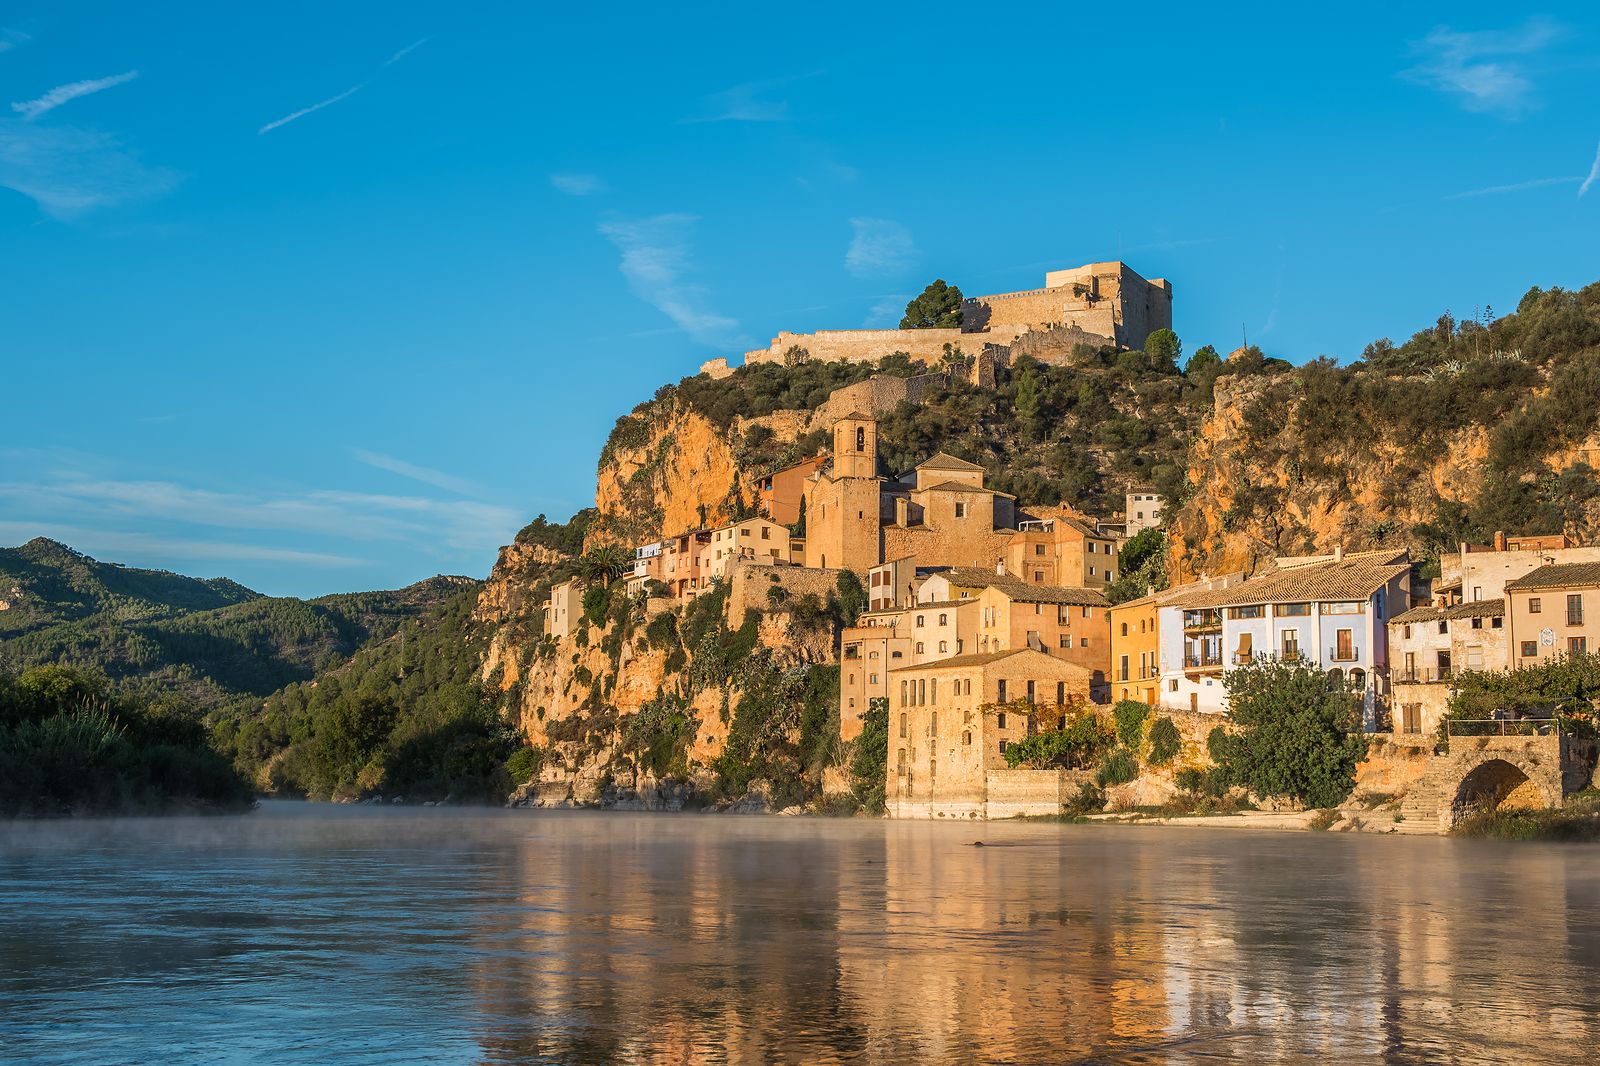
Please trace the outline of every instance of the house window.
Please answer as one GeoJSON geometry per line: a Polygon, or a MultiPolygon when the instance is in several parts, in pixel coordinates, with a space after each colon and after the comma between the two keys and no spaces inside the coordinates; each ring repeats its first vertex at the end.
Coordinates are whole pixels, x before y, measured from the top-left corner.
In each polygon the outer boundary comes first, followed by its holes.
{"type": "Polygon", "coordinates": [[[957,502],[954,506],[955,516],[957,519],[964,518],[966,514],[966,504],[957,502]]]}
{"type": "Polygon", "coordinates": [[[1125,681],[1129,679],[1129,656],[1121,655],[1119,665],[1119,680],[1125,681]]]}
{"type": "Polygon", "coordinates": [[[1059,637],[1059,647],[1065,649],[1071,647],[1071,636],[1064,634],[1059,637]]]}
{"type": "Polygon", "coordinates": [[[920,655],[924,653],[924,642],[917,642],[915,646],[916,654],[920,655]]]}
{"type": "Polygon", "coordinates": [[[1403,626],[1403,632],[1402,634],[1405,639],[1409,639],[1411,636],[1411,626],[1407,624],[1403,626]]]}
{"type": "MultiPolygon", "coordinates": [[[[1007,682],[1004,678],[997,681],[997,702],[1002,703],[1007,702],[1007,682]]],[[[1004,727],[1004,717],[1002,714],[1001,719],[1001,726],[1004,727]]]]}
{"type": "Polygon", "coordinates": [[[1298,638],[1298,632],[1294,630],[1287,630],[1282,633],[1282,658],[1287,659],[1293,659],[1299,657],[1298,638]]]}
{"type": "Polygon", "coordinates": [[[875,686],[878,682],[878,674],[873,673],[869,675],[869,683],[875,686]]]}
{"type": "Polygon", "coordinates": [[[761,527],[761,539],[766,540],[770,540],[770,527],[761,527]]]}
{"type": "Polygon", "coordinates": [[[1000,729],[1006,729],[1006,712],[1000,712],[997,716],[997,727],[1000,729]]]}
{"type": "Polygon", "coordinates": [[[940,626],[944,626],[948,624],[948,615],[942,612],[938,617],[938,623],[940,626]]]}
{"type": "Polygon", "coordinates": [[[1033,573],[1033,579],[1035,583],[1043,583],[1043,572],[1039,570],[1035,570],[1033,573]]]}
{"type": "Polygon", "coordinates": [[[1483,619],[1480,617],[1473,617],[1471,620],[1471,629],[1483,629],[1483,619]]]}
{"type": "MultiPolygon", "coordinates": [[[[929,698],[931,703],[937,703],[937,678],[930,680],[929,698]]],[[[936,720],[936,711],[930,720],[936,720]]]]}
{"type": "Polygon", "coordinates": [[[1528,601],[1528,612],[1531,614],[1539,614],[1542,610],[1542,602],[1540,597],[1531,597],[1528,601]]]}
{"type": "Polygon", "coordinates": [[[1567,625],[1572,626],[1579,626],[1583,624],[1583,610],[1581,594],[1570,594],[1566,596],[1567,610],[1567,625]]]}
{"type": "Polygon", "coordinates": [[[948,649],[948,645],[947,641],[940,641],[938,645],[938,649],[940,653],[947,653],[948,649]]]}
{"type": "Polygon", "coordinates": [[[1537,645],[1536,641],[1529,640],[1521,641],[1521,655],[1528,658],[1537,657],[1537,645]]]}
{"type": "Polygon", "coordinates": [[[1579,655],[1586,653],[1586,638],[1579,636],[1568,638],[1568,650],[1569,654],[1579,655]]]}
{"type": "MultiPolygon", "coordinates": [[[[908,704],[908,682],[902,679],[900,691],[900,703],[903,707],[908,704]]],[[[902,724],[902,731],[901,735],[904,736],[904,728],[902,724]]]]}
{"type": "Polygon", "coordinates": [[[1353,630],[1347,629],[1337,629],[1336,634],[1336,643],[1334,657],[1336,661],[1353,661],[1356,657],[1353,642],[1353,630]]]}
{"type": "Polygon", "coordinates": [[[1438,634],[1448,634],[1448,620],[1440,620],[1438,623],[1438,634]]]}
{"type": "Polygon", "coordinates": [[[1090,576],[1094,576],[1096,572],[1095,567],[1092,563],[1088,568],[1088,572],[1090,576]]]}
{"type": "Polygon", "coordinates": [[[901,713],[899,720],[899,734],[900,738],[906,738],[908,735],[908,717],[905,713],[901,713]]]}
{"type": "Polygon", "coordinates": [[[1490,619],[1491,628],[1498,629],[1503,627],[1503,618],[1499,616],[1495,616],[1490,619]]]}
{"type": "Polygon", "coordinates": [[[915,617],[915,626],[919,628],[923,627],[925,623],[925,618],[922,614],[915,617]]]}
{"type": "Polygon", "coordinates": [[[860,452],[865,450],[865,427],[857,427],[856,432],[856,451],[860,452]]]}
{"type": "MultiPolygon", "coordinates": [[[[1063,705],[1066,703],[1065,686],[1064,682],[1057,682],[1056,701],[1057,705],[1063,705]]],[[[1065,720],[1063,716],[1061,724],[1057,727],[1065,729],[1065,720]]]]}
{"type": "Polygon", "coordinates": [[[1228,608],[1228,618],[1236,620],[1262,618],[1265,613],[1265,608],[1260,605],[1253,605],[1228,608]]]}
{"type": "Polygon", "coordinates": [[[972,741],[971,742],[972,735],[970,730],[963,732],[963,746],[970,746],[972,741]]]}
{"type": "Polygon", "coordinates": [[[1129,631],[1128,624],[1125,622],[1121,624],[1120,631],[1120,635],[1125,636],[1129,636],[1129,631]]]}

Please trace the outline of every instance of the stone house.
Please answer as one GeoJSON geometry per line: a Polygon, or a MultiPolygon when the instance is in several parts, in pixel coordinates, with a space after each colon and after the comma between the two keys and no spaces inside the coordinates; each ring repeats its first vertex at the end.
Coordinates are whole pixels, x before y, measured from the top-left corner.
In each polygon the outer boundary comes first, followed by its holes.
{"type": "Polygon", "coordinates": [[[917,586],[925,575],[918,567],[915,556],[908,555],[886,561],[869,569],[866,582],[869,610],[880,610],[907,606],[915,602],[917,586]]]}
{"type": "Polygon", "coordinates": [[[1109,683],[1113,700],[1133,700],[1154,706],[1160,702],[1161,680],[1160,598],[1154,594],[1112,606],[1108,609],[1110,656],[1109,683]]]}
{"type": "Polygon", "coordinates": [[[1447,710],[1454,676],[1460,670],[1504,671],[1508,664],[1503,598],[1444,605],[1415,607],[1393,617],[1389,623],[1392,730],[1398,736],[1432,735],[1447,710]]]}
{"type": "Polygon", "coordinates": [[[862,577],[882,560],[883,488],[885,479],[877,474],[877,420],[855,412],[834,422],[831,465],[812,474],[806,481],[806,564],[814,567],[848,569],[862,577]]]}
{"type": "Polygon", "coordinates": [[[1108,600],[1092,589],[1034,586],[1008,579],[993,581],[973,598],[977,608],[977,629],[971,649],[980,654],[1027,647],[1085,668],[1090,674],[1090,697],[1097,703],[1108,699],[1107,675],[1110,668],[1108,600]]]}
{"type": "Polygon", "coordinates": [[[1505,585],[1547,564],[1581,563],[1600,563],[1600,546],[1580,546],[1564,535],[1530,536],[1509,536],[1497,531],[1490,545],[1461,544],[1458,552],[1440,556],[1441,576],[1433,584],[1434,595],[1445,595],[1450,602],[1494,599],[1505,595],[1505,585]]]}
{"type": "Polygon", "coordinates": [[[1580,654],[1600,650],[1600,561],[1545,564],[1505,584],[1507,643],[1512,668],[1541,665],[1565,654],[1580,654]]]}
{"type": "Polygon", "coordinates": [[[1130,539],[1146,529],[1160,528],[1162,516],[1166,508],[1166,499],[1152,488],[1142,486],[1125,493],[1124,526],[1125,536],[1130,539]]]}
{"type": "Polygon", "coordinates": [[[698,573],[702,585],[727,576],[735,559],[743,558],[772,563],[791,563],[790,539],[787,527],[764,517],[752,517],[710,531],[709,538],[700,549],[698,573]]]}
{"type": "Polygon", "coordinates": [[[1104,526],[1057,507],[1056,512],[1022,520],[1007,542],[1004,559],[1007,572],[1029,584],[1091,588],[1103,588],[1117,579],[1117,555],[1123,539],[1104,526]]]}
{"type": "Polygon", "coordinates": [[[690,530],[664,539],[661,554],[660,579],[668,588],[672,597],[680,602],[697,597],[710,582],[703,579],[700,569],[703,550],[710,540],[711,532],[704,530],[690,530]]]}
{"type": "Polygon", "coordinates": [[[543,631],[546,636],[558,641],[568,636],[573,630],[574,624],[582,612],[582,602],[583,586],[577,578],[572,578],[552,586],[548,597],[543,604],[543,631]]]}
{"type": "Polygon", "coordinates": [[[799,518],[807,479],[820,470],[827,462],[826,454],[819,454],[753,479],[752,487],[757,509],[771,520],[787,527],[795,524],[799,518]]]}
{"type": "Polygon", "coordinates": [[[1045,728],[1055,728],[1064,715],[1089,699],[1090,673],[1081,667],[1027,647],[998,653],[963,655],[890,671],[889,748],[886,789],[890,818],[948,817],[981,819],[995,815],[990,801],[1005,798],[1005,813],[1058,813],[1067,794],[1065,771],[1010,770],[1005,761],[1005,747],[1045,728]]]}

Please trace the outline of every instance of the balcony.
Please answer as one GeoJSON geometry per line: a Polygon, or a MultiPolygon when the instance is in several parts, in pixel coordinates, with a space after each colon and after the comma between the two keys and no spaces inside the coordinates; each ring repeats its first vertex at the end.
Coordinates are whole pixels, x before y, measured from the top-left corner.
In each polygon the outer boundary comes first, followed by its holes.
{"type": "Polygon", "coordinates": [[[1453,671],[1448,667],[1441,669],[1421,668],[1410,670],[1401,669],[1394,672],[1391,677],[1391,683],[1396,684],[1426,684],[1447,682],[1451,679],[1453,671]]]}
{"type": "Polygon", "coordinates": [[[1184,616],[1184,629],[1185,633],[1217,632],[1221,630],[1222,622],[1220,613],[1213,611],[1205,612],[1186,612],[1184,616]]]}
{"type": "Polygon", "coordinates": [[[1341,649],[1336,647],[1328,649],[1327,661],[1333,663],[1352,663],[1359,662],[1361,658],[1359,647],[1353,646],[1341,649]]]}
{"type": "Polygon", "coordinates": [[[1189,671],[1219,670],[1223,667],[1222,656],[1218,653],[1204,653],[1199,655],[1186,654],[1183,659],[1184,670],[1189,671]]]}

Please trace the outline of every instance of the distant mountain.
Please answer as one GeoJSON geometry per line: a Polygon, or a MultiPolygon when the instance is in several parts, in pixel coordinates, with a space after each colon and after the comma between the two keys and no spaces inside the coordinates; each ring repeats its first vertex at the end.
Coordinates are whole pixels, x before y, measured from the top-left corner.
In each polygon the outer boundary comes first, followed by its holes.
{"type": "Polygon", "coordinates": [[[408,619],[416,618],[478,582],[466,577],[436,576],[398,590],[329,595],[310,600],[265,596],[226,578],[201,579],[99,561],[50,539],[38,538],[19,547],[0,550],[0,660],[16,668],[60,661],[99,668],[123,688],[145,693],[177,692],[208,708],[239,697],[260,697],[344,662],[368,644],[389,637],[408,619]]]}

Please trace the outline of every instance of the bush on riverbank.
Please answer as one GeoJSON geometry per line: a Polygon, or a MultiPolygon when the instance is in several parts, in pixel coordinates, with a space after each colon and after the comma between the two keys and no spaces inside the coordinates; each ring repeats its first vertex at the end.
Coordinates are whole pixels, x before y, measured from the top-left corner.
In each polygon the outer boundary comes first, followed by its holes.
{"type": "Polygon", "coordinates": [[[1221,735],[1214,729],[1207,746],[1230,780],[1247,787],[1256,795],[1289,798],[1309,807],[1326,808],[1339,806],[1354,788],[1356,767],[1366,752],[1367,740],[1359,731],[1359,707],[1355,691],[1346,683],[1333,682],[1321,671],[1303,662],[1258,661],[1226,673],[1224,680],[1229,696],[1228,715],[1234,729],[1221,735]]]}
{"type": "Polygon", "coordinates": [[[1452,831],[1454,836],[1509,840],[1572,841],[1600,841],[1600,792],[1591,790],[1569,797],[1566,806],[1560,809],[1484,809],[1463,818],[1452,831]]]}
{"type": "Polygon", "coordinates": [[[0,667],[0,816],[139,813],[175,809],[239,810],[253,802],[247,782],[209,746],[197,711],[173,697],[143,702],[112,693],[105,676],[66,666],[41,666],[16,675],[0,667]]]}

